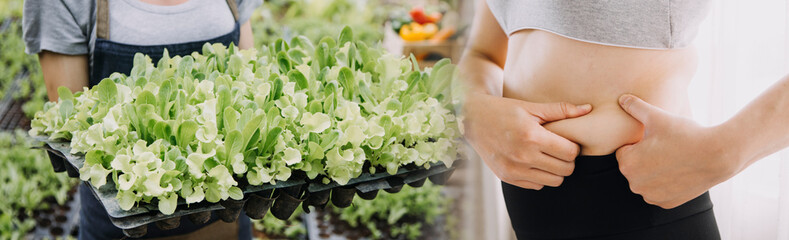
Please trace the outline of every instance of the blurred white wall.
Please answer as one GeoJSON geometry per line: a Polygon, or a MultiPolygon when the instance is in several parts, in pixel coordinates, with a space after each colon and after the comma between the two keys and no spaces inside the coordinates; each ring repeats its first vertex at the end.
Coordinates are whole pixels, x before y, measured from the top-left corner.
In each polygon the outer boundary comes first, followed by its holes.
{"type": "MultiPolygon", "coordinates": [[[[695,120],[705,125],[715,125],[727,120],[783,76],[789,74],[789,5],[787,0],[763,1],[744,1],[722,0],[712,2],[713,6],[712,11],[701,27],[701,31],[696,41],[700,56],[699,69],[689,90],[695,120]]],[[[711,192],[719,227],[723,239],[789,239],[789,151],[785,150],[759,161],[733,178],[713,188],[711,192]]]]}

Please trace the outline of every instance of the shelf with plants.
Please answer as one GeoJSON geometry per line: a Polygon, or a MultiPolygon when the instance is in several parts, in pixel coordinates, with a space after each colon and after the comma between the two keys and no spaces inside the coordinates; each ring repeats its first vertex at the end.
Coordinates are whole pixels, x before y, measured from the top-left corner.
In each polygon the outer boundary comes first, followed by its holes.
{"type": "Polygon", "coordinates": [[[69,236],[76,225],[76,212],[79,208],[74,204],[77,181],[64,175],[52,173],[48,157],[42,149],[32,149],[33,145],[29,140],[27,134],[20,130],[13,132],[0,132],[0,195],[5,199],[0,202],[0,239],[22,239],[31,236],[69,236]]]}
{"type": "Polygon", "coordinates": [[[145,235],[147,223],[155,221],[177,221],[178,217],[199,215],[216,209],[224,221],[233,221],[244,207],[252,218],[261,218],[270,208],[273,216],[286,220],[300,204],[320,206],[331,200],[334,204],[350,202],[354,196],[383,189],[396,190],[404,184],[428,179],[441,183],[451,174],[457,154],[455,146],[459,133],[452,110],[449,85],[456,75],[455,66],[444,60],[432,68],[420,70],[414,60],[397,57],[355,39],[350,28],[345,28],[337,38],[324,38],[316,44],[304,37],[293,38],[290,42],[279,40],[258,50],[240,50],[233,46],[205,45],[202,52],[187,56],[163,57],[155,66],[146,56],[136,55],[131,75],[113,74],[95,87],[73,94],[64,88],[59,89],[59,103],[46,103],[43,111],[36,113],[30,133],[49,147],[54,164],[65,165],[72,175],[90,183],[116,225],[132,236],[145,235]]]}
{"type": "Polygon", "coordinates": [[[305,223],[305,218],[307,217],[301,209],[297,209],[291,217],[285,220],[279,219],[270,214],[267,214],[260,219],[252,221],[253,227],[253,238],[263,240],[272,239],[307,239],[307,227],[305,223]]]}
{"type": "Polygon", "coordinates": [[[457,205],[445,187],[427,183],[418,187],[404,186],[401,191],[395,194],[391,193],[383,193],[374,199],[366,200],[362,198],[354,199],[352,206],[346,208],[330,207],[313,209],[315,212],[305,213],[299,210],[290,219],[281,220],[271,215],[267,215],[260,220],[253,221],[253,235],[258,239],[410,239],[457,239],[457,223],[458,213],[452,209],[457,205]]]}
{"type": "Polygon", "coordinates": [[[398,194],[384,193],[374,199],[369,200],[359,199],[354,199],[352,206],[347,208],[329,208],[311,213],[305,217],[310,239],[407,239],[411,240],[420,239],[453,239],[457,223],[455,214],[449,210],[453,204],[452,198],[445,196],[444,187],[428,183],[418,188],[406,186],[398,194]]]}
{"type": "Polygon", "coordinates": [[[37,57],[34,55],[27,55],[24,51],[25,47],[22,37],[22,31],[21,20],[17,17],[9,17],[4,20],[2,24],[3,29],[0,33],[0,76],[0,130],[12,130],[18,128],[29,129],[29,120],[35,112],[41,110],[46,99],[46,91],[43,80],[37,57]]]}
{"type": "Polygon", "coordinates": [[[0,239],[38,239],[46,237],[72,237],[77,224],[78,198],[75,193],[77,181],[66,176],[52,172],[46,152],[40,149],[30,149],[35,146],[30,142],[26,133],[19,129],[29,129],[29,121],[33,113],[41,109],[46,98],[46,92],[36,56],[24,54],[25,47],[22,37],[22,18],[23,0],[0,0],[0,39],[0,194],[4,199],[0,204],[0,239]]]}

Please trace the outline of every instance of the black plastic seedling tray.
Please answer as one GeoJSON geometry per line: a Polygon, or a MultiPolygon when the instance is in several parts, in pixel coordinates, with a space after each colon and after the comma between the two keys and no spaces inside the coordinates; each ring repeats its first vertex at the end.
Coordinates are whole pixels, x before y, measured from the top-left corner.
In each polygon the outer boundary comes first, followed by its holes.
{"type": "Polygon", "coordinates": [[[12,131],[18,128],[25,129],[29,129],[30,120],[27,118],[22,110],[22,106],[30,97],[14,98],[14,93],[18,92],[20,87],[19,85],[28,82],[22,81],[29,76],[25,70],[20,73],[16,75],[4,97],[0,101],[0,131],[12,131]]]}
{"type": "MultiPolygon", "coordinates": [[[[421,186],[427,178],[437,184],[443,184],[454,170],[454,166],[449,168],[442,163],[433,163],[429,169],[421,168],[400,168],[394,176],[382,171],[374,174],[365,173],[343,185],[333,182],[326,184],[312,182],[305,178],[294,177],[287,181],[278,181],[275,185],[267,184],[256,186],[241,186],[245,196],[242,200],[225,200],[218,203],[201,202],[187,205],[183,199],[179,199],[178,207],[173,214],[167,215],[160,213],[155,205],[141,204],[133,207],[127,211],[121,209],[116,198],[117,190],[111,178],[104,186],[97,189],[87,182],[94,195],[100,200],[114,225],[122,229],[129,237],[140,237],[145,235],[149,223],[156,222],[159,228],[168,229],[177,227],[176,221],[185,215],[198,224],[209,217],[211,212],[215,212],[224,221],[230,222],[235,221],[242,209],[253,219],[261,219],[269,210],[276,218],[288,219],[300,204],[308,212],[308,206],[324,207],[330,202],[339,207],[347,207],[356,194],[367,200],[374,198],[379,189],[389,192],[398,192],[404,184],[421,186]]],[[[33,137],[34,141],[44,143],[43,148],[47,150],[54,169],[59,172],[66,171],[72,177],[79,177],[79,170],[84,163],[84,157],[70,154],[70,142],[54,141],[40,137],[33,137]]]]}
{"type": "Polygon", "coordinates": [[[77,230],[79,222],[80,202],[79,194],[77,194],[77,186],[73,186],[75,187],[69,191],[69,197],[66,203],[59,205],[50,202],[50,208],[46,210],[35,210],[32,217],[37,223],[36,228],[25,236],[24,239],[39,239],[60,238],[77,237],[77,230]]]}

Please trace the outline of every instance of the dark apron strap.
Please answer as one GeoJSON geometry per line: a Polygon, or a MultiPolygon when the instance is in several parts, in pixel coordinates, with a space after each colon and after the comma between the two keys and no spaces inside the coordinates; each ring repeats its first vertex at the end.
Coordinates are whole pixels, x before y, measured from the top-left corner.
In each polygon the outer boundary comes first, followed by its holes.
{"type": "Polygon", "coordinates": [[[97,19],[96,28],[97,38],[104,39],[109,39],[109,11],[108,0],[97,0],[97,19]]]}
{"type": "MultiPolygon", "coordinates": [[[[97,21],[96,25],[97,31],[97,38],[106,39],[110,39],[109,30],[109,11],[108,0],[97,0],[97,21]]],[[[237,5],[235,0],[226,0],[226,1],[233,16],[235,21],[238,22],[238,12],[237,5]]]]}
{"type": "Polygon", "coordinates": [[[226,0],[227,3],[231,11],[236,22],[238,22],[239,18],[238,17],[238,12],[237,7],[236,0],[226,0]]]}

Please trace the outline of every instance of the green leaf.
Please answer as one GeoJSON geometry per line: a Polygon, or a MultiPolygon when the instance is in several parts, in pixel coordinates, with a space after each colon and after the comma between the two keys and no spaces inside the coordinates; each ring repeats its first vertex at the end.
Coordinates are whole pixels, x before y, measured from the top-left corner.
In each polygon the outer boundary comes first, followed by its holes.
{"type": "Polygon", "coordinates": [[[275,100],[280,99],[278,98],[283,95],[282,90],[284,86],[284,83],[282,79],[278,77],[274,77],[276,76],[274,75],[271,76],[276,78],[273,81],[271,92],[272,100],[275,100]]]}
{"type": "Polygon", "coordinates": [[[226,148],[227,154],[225,158],[228,162],[224,164],[229,166],[229,162],[236,153],[240,153],[244,146],[242,134],[237,130],[232,130],[234,131],[230,131],[230,132],[226,138],[226,148]]]}
{"type": "Polygon", "coordinates": [[[116,84],[110,78],[105,78],[95,87],[99,94],[99,101],[106,104],[110,106],[116,104],[117,94],[118,96],[116,84]]]}
{"type": "Polygon", "coordinates": [[[59,110],[61,118],[65,121],[71,117],[73,113],[74,107],[72,101],[73,100],[65,100],[61,101],[59,110]]]}
{"type": "Polygon", "coordinates": [[[205,200],[209,202],[215,203],[220,201],[221,199],[221,193],[219,189],[217,188],[207,188],[205,194],[205,200]]]}
{"type": "Polygon", "coordinates": [[[195,121],[191,120],[186,120],[178,126],[178,131],[177,145],[184,149],[187,149],[189,145],[195,140],[195,134],[199,126],[195,121]]]}
{"type": "Polygon", "coordinates": [[[154,126],[154,132],[158,139],[169,139],[169,138],[172,134],[172,129],[170,125],[167,122],[163,121],[156,121],[155,125],[154,126]]]}
{"type": "Polygon", "coordinates": [[[320,146],[324,149],[329,149],[334,148],[334,144],[336,143],[338,139],[341,134],[342,133],[337,130],[334,130],[330,131],[324,135],[323,136],[321,143],[320,141],[320,146]]]}
{"type": "Polygon", "coordinates": [[[221,165],[221,163],[215,158],[207,158],[203,163],[204,168],[207,169],[212,169],[217,166],[221,165]]]}
{"type": "Polygon", "coordinates": [[[270,152],[276,142],[277,135],[278,137],[282,131],[283,130],[279,127],[275,127],[268,131],[262,150],[265,152],[270,152]]]}
{"type": "Polygon", "coordinates": [[[322,112],[323,108],[323,107],[320,101],[318,100],[312,100],[308,106],[309,112],[314,113],[322,112]]]}
{"type": "Polygon", "coordinates": [[[308,57],[304,52],[298,49],[290,49],[288,52],[289,59],[295,63],[297,63],[294,65],[297,65],[304,64],[303,59],[307,57],[308,57]]]}
{"type": "Polygon", "coordinates": [[[277,54],[277,60],[279,68],[280,73],[286,73],[291,70],[292,66],[291,60],[289,58],[286,52],[282,51],[277,54]]]}
{"type": "MultiPolygon", "coordinates": [[[[338,48],[338,46],[336,43],[335,39],[327,36],[325,37],[323,37],[319,42],[319,44],[326,44],[328,50],[330,50],[338,48]]],[[[331,55],[333,55],[332,53],[331,55]]]]}
{"type": "Polygon", "coordinates": [[[240,188],[236,187],[231,187],[228,191],[230,198],[234,199],[235,200],[240,200],[244,198],[243,192],[240,188]]]}
{"type": "Polygon", "coordinates": [[[74,98],[72,92],[68,88],[61,86],[60,88],[59,86],[57,90],[59,98],[61,101],[66,100],[73,100],[74,98]]]}
{"type": "Polygon", "coordinates": [[[277,39],[274,43],[274,48],[273,48],[275,52],[279,52],[288,51],[289,47],[287,43],[283,39],[279,38],[281,39],[277,39]]]}
{"type": "Polygon", "coordinates": [[[263,115],[257,115],[246,123],[243,129],[244,139],[243,143],[245,147],[244,146],[245,150],[255,135],[259,135],[259,129],[262,122],[265,116],[263,115]]]}
{"type": "Polygon", "coordinates": [[[301,162],[302,158],[301,153],[300,151],[293,148],[287,147],[289,148],[285,148],[284,152],[284,156],[283,158],[284,162],[288,165],[292,165],[301,162]]]}
{"type": "Polygon", "coordinates": [[[166,47],[163,51],[162,56],[159,60],[157,64],[157,67],[160,68],[169,68],[169,65],[167,65],[167,62],[171,59],[167,48],[166,47]]]}
{"type": "Polygon", "coordinates": [[[159,202],[158,207],[159,207],[159,211],[166,215],[169,215],[174,213],[176,209],[177,205],[177,203],[178,195],[174,193],[171,193],[166,196],[160,197],[158,197],[159,202]]]}
{"type": "Polygon", "coordinates": [[[117,195],[118,201],[120,208],[127,211],[131,209],[134,205],[137,200],[136,196],[133,191],[119,191],[117,195]]]}
{"type": "Polygon", "coordinates": [[[149,91],[145,90],[139,94],[137,98],[136,103],[140,105],[143,104],[149,104],[153,106],[155,106],[157,105],[157,101],[155,96],[154,95],[154,94],[149,91]]]}
{"type": "Polygon", "coordinates": [[[178,67],[178,76],[184,77],[191,74],[194,62],[194,59],[190,56],[186,56],[181,59],[181,60],[178,67]]]}
{"type": "Polygon", "coordinates": [[[309,112],[304,113],[300,122],[304,127],[307,132],[318,133],[322,132],[327,129],[331,126],[331,120],[329,116],[323,113],[317,113],[313,114],[309,112]]]}
{"type": "Polygon", "coordinates": [[[296,47],[304,49],[307,52],[312,52],[314,51],[314,47],[311,40],[304,36],[296,36],[298,37],[294,37],[291,41],[291,45],[295,48],[296,47]]]}
{"type": "Polygon", "coordinates": [[[352,100],[355,95],[357,94],[356,89],[356,83],[354,78],[353,73],[350,69],[346,67],[342,67],[339,72],[338,80],[343,88],[344,97],[352,100]]]}
{"type": "Polygon", "coordinates": [[[237,129],[236,123],[237,125],[239,117],[240,116],[238,112],[233,108],[229,106],[224,109],[223,113],[224,129],[225,132],[228,133],[233,130],[237,129]]]}
{"type": "Polygon", "coordinates": [[[175,170],[181,172],[186,172],[188,168],[188,166],[186,162],[186,158],[179,156],[179,157],[175,159],[175,161],[176,165],[175,170]]]}
{"type": "Polygon", "coordinates": [[[353,34],[352,30],[349,26],[345,26],[342,30],[339,36],[339,45],[341,45],[341,46],[348,42],[352,42],[353,40],[353,34]]]}
{"type": "Polygon", "coordinates": [[[321,68],[334,66],[336,61],[333,56],[333,54],[328,43],[322,41],[315,50],[317,58],[319,65],[321,68]]]}
{"type": "Polygon", "coordinates": [[[305,89],[309,89],[309,86],[308,81],[304,75],[299,71],[295,69],[293,69],[288,72],[288,77],[291,81],[295,81],[298,88],[295,90],[305,89]]]}
{"type": "Polygon", "coordinates": [[[409,57],[412,63],[413,69],[416,72],[418,72],[420,69],[418,62],[416,58],[412,52],[409,57]]]}

